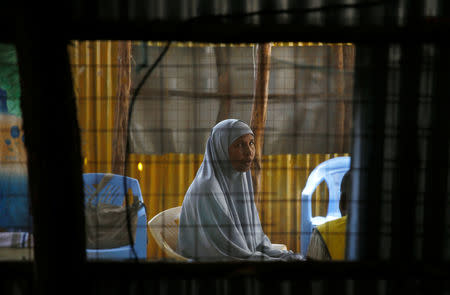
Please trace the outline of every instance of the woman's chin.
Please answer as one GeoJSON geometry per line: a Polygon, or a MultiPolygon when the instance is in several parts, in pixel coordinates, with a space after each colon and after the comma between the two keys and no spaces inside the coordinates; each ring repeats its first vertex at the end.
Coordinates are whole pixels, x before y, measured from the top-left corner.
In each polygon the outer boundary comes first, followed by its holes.
{"type": "Polygon", "coordinates": [[[251,163],[249,164],[242,164],[240,168],[242,168],[238,171],[242,172],[246,172],[249,171],[251,167],[251,163]]]}
{"type": "Polygon", "coordinates": [[[232,165],[235,170],[239,172],[246,172],[250,170],[251,166],[251,162],[234,162],[233,165],[232,165]]]}

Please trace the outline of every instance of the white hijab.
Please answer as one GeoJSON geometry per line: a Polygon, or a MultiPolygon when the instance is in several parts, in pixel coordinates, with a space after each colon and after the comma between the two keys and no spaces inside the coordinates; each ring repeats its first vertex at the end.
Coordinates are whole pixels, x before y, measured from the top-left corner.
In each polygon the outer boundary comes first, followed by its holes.
{"type": "Polygon", "coordinates": [[[229,119],[220,122],[214,127],[208,140],[203,161],[197,173],[184,198],[180,219],[179,234],[177,250],[180,254],[198,261],[243,260],[304,260],[301,255],[288,251],[273,249],[270,240],[263,232],[257,210],[254,201],[251,172],[238,172],[232,167],[228,153],[229,146],[240,136],[253,133],[247,124],[239,120],[229,119]]]}

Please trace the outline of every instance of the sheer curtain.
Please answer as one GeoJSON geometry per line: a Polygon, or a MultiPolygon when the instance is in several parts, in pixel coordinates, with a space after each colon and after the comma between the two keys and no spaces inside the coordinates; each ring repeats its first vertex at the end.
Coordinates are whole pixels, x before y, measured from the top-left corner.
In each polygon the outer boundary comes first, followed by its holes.
{"type": "MultiPolygon", "coordinates": [[[[255,63],[254,48],[253,44],[217,45],[196,43],[192,44],[182,43],[172,47],[141,91],[137,98],[132,117],[132,127],[130,135],[132,152],[148,154],[181,153],[203,153],[206,140],[212,127],[225,112],[224,118],[236,118],[250,122],[255,79],[255,63]],[[230,101],[229,110],[224,111],[221,103],[227,97],[230,101]],[[229,51],[227,55],[220,54],[225,50],[229,51]]],[[[273,46],[271,58],[268,101],[264,148],[264,154],[349,153],[351,138],[351,128],[354,46],[350,44],[338,44],[280,43],[273,46]]],[[[144,44],[134,47],[133,55],[135,60],[133,83],[138,84],[146,66],[154,60],[162,49],[156,44],[144,44]]]]}

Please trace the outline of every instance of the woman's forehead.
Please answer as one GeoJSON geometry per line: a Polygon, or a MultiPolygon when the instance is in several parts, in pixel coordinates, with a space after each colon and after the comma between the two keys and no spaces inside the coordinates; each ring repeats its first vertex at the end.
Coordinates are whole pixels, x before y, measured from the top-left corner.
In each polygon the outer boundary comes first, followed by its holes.
{"type": "Polygon", "coordinates": [[[213,141],[217,147],[221,146],[223,148],[227,148],[232,144],[240,137],[248,134],[253,135],[253,132],[249,126],[245,123],[239,120],[233,119],[230,119],[219,122],[212,130],[212,135],[213,141]]]}
{"type": "Polygon", "coordinates": [[[245,134],[239,137],[235,140],[234,141],[233,143],[235,143],[243,141],[249,141],[254,139],[254,138],[253,134],[249,133],[247,134],[245,134]]]}

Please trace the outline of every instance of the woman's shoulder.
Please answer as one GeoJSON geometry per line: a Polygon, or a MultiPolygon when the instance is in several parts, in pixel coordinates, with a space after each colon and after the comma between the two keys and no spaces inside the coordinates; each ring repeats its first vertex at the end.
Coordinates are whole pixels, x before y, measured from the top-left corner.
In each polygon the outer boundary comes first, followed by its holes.
{"type": "Polygon", "coordinates": [[[197,207],[213,207],[222,208],[223,211],[227,207],[224,194],[219,185],[218,181],[211,181],[199,180],[193,182],[186,193],[185,198],[185,202],[197,207]]]}
{"type": "Polygon", "coordinates": [[[204,194],[212,194],[221,192],[221,189],[219,183],[214,179],[195,179],[190,186],[186,194],[197,194],[195,195],[204,194]]]}

